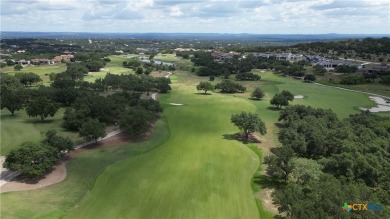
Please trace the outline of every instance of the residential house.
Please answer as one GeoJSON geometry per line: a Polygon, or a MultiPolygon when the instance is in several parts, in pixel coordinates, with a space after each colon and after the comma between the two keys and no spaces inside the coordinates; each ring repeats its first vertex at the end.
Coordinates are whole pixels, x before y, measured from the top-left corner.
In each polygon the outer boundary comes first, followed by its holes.
{"type": "Polygon", "coordinates": [[[27,66],[31,64],[31,62],[27,60],[23,59],[18,61],[15,63],[22,65],[23,66],[27,66]]]}
{"type": "Polygon", "coordinates": [[[269,58],[273,55],[266,53],[252,53],[253,56],[257,58],[269,58]]]}
{"type": "Polygon", "coordinates": [[[390,72],[390,66],[386,65],[373,65],[367,66],[363,65],[362,68],[358,69],[358,72],[361,73],[365,73],[367,74],[381,72],[390,72]]]}
{"type": "Polygon", "coordinates": [[[59,63],[63,60],[67,63],[71,62],[71,60],[74,56],[70,54],[67,54],[63,55],[56,56],[51,60],[55,63],[59,63]]]}
{"type": "Polygon", "coordinates": [[[54,61],[49,59],[32,59],[31,62],[36,65],[38,64],[41,65],[47,65],[54,64],[54,61]]]}
{"type": "Polygon", "coordinates": [[[234,53],[225,53],[216,52],[212,53],[212,56],[215,62],[219,63],[223,63],[232,59],[234,55],[234,53]]]}
{"type": "Polygon", "coordinates": [[[317,63],[313,64],[314,65],[320,65],[324,67],[325,68],[329,69],[333,69],[338,66],[343,65],[355,66],[357,65],[349,61],[345,60],[324,60],[322,61],[321,61],[317,63]]]}
{"type": "Polygon", "coordinates": [[[289,61],[291,58],[292,54],[290,53],[279,53],[281,54],[276,54],[275,57],[276,60],[284,60],[289,61]]]}
{"type": "Polygon", "coordinates": [[[289,61],[292,62],[296,62],[301,61],[306,59],[303,55],[299,54],[291,54],[289,61]]]}

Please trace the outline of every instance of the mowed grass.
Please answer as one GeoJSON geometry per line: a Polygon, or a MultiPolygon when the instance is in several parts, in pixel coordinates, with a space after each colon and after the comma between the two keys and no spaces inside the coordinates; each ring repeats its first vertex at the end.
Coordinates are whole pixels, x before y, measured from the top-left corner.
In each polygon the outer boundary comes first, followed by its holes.
{"type": "MultiPolygon", "coordinates": [[[[36,190],[17,192],[1,193],[1,219],[26,218],[60,218],[70,210],[74,208],[93,188],[97,176],[103,172],[108,166],[122,159],[141,154],[151,150],[160,145],[168,138],[169,134],[168,128],[164,119],[157,122],[153,132],[147,140],[134,142],[130,144],[108,148],[99,148],[85,151],[79,154],[68,161],[66,165],[67,171],[67,176],[65,180],[57,184],[51,186],[36,190]]],[[[107,207],[112,204],[106,203],[107,207]]]]}
{"type": "Polygon", "coordinates": [[[213,93],[209,95],[198,95],[195,86],[199,81],[208,81],[207,77],[201,78],[186,72],[175,71],[172,77],[174,88],[170,95],[159,96],[165,108],[164,119],[159,121],[155,130],[148,140],[108,149],[97,149],[80,153],[67,164],[68,176],[66,180],[58,184],[39,190],[2,194],[1,210],[2,218],[57,218],[65,216],[67,218],[260,218],[269,218],[273,215],[262,208],[261,202],[256,203],[253,190],[257,192],[264,186],[262,182],[250,183],[256,172],[256,177],[261,177],[260,170],[261,154],[256,147],[263,149],[263,153],[268,153],[269,148],[277,145],[275,121],[277,122],[278,112],[270,107],[269,101],[273,94],[288,89],[296,95],[304,95],[305,99],[294,100],[292,104],[302,104],[331,109],[341,118],[359,112],[358,107],[374,105],[366,95],[319,86],[275,75],[269,72],[256,72],[263,77],[260,82],[243,82],[248,88],[248,93],[228,95],[213,93]],[[261,138],[262,143],[257,145],[250,144],[246,145],[234,139],[233,135],[239,131],[230,122],[230,115],[242,111],[256,112],[266,123],[269,133],[261,138]],[[259,85],[267,94],[263,101],[253,101],[248,99],[250,92],[259,85]],[[183,106],[170,106],[169,102],[186,104],[183,106]]]}
{"type": "Polygon", "coordinates": [[[369,83],[353,85],[348,85],[336,83],[334,82],[338,82],[342,76],[343,75],[335,75],[332,73],[328,72],[323,76],[317,76],[317,82],[323,84],[327,85],[340,87],[348,89],[366,92],[372,93],[389,97],[390,99],[390,85],[383,84],[378,82],[380,80],[378,79],[377,78],[375,83],[369,83]]]}
{"type": "Polygon", "coordinates": [[[65,110],[64,108],[60,108],[54,117],[48,117],[41,123],[40,118],[36,117],[30,117],[26,114],[25,110],[16,111],[15,116],[11,116],[11,113],[7,110],[1,110],[1,120],[0,124],[1,130],[1,139],[0,143],[2,156],[7,155],[12,149],[16,148],[21,144],[28,141],[36,142],[44,138],[44,134],[51,129],[57,130],[61,136],[69,137],[77,142],[82,140],[76,132],[71,132],[67,131],[61,127],[63,120],[63,114],[65,110]]]}
{"type": "Polygon", "coordinates": [[[131,69],[122,67],[123,61],[129,60],[128,59],[118,56],[113,56],[115,55],[107,57],[112,61],[108,63],[107,63],[105,67],[98,72],[91,72],[87,75],[84,78],[85,81],[91,82],[95,82],[96,79],[104,78],[107,73],[116,74],[120,75],[121,74],[132,74],[135,72],[131,69]]]}
{"type": "Polygon", "coordinates": [[[1,72],[7,73],[11,75],[15,75],[16,73],[23,72],[32,72],[37,74],[41,77],[42,81],[38,84],[48,85],[52,82],[50,82],[49,74],[52,73],[60,73],[65,71],[67,67],[65,63],[56,63],[58,64],[49,65],[45,65],[27,66],[23,67],[23,69],[19,71],[15,71],[13,66],[8,66],[0,69],[1,72]]]}
{"type": "Polygon", "coordinates": [[[160,54],[162,53],[158,54],[153,58],[156,60],[173,63],[174,64],[179,68],[183,70],[190,71],[193,66],[194,66],[190,59],[184,59],[180,57],[176,56],[176,54],[175,53],[171,54],[160,54]]]}
{"type": "Polygon", "coordinates": [[[247,146],[229,137],[239,131],[230,122],[231,114],[244,110],[255,111],[256,109],[251,103],[242,99],[229,96],[222,96],[217,94],[208,96],[193,94],[193,87],[179,87],[174,90],[169,98],[164,98],[163,102],[185,103],[185,106],[166,106],[164,114],[167,118],[171,134],[169,140],[155,150],[143,155],[122,160],[110,166],[99,176],[92,191],[75,210],[70,213],[66,218],[198,218],[258,218],[259,214],[251,187],[251,180],[260,163],[258,157],[247,146]]]}

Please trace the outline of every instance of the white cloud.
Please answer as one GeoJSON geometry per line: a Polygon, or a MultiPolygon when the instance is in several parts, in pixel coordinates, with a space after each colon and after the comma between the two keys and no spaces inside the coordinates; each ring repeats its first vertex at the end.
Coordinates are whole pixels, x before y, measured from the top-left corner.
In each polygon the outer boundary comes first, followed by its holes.
{"type": "Polygon", "coordinates": [[[242,32],[251,33],[327,33],[331,32],[344,33],[390,33],[390,4],[389,0],[293,0],[188,0],[184,1],[174,0],[1,0],[1,30],[41,31],[77,31],[120,32],[231,32],[238,33],[242,32]]]}
{"type": "Polygon", "coordinates": [[[135,0],[136,1],[131,0],[127,2],[127,4],[126,9],[130,11],[136,11],[141,10],[146,8],[151,7],[154,5],[154,1],[152,0],[141,0],[139,1],[135,0]]]}
{"type": "Polygon", "coordinates": [[[182,16],[183,14],[183,12],[181,11],[179,6],[174,6],[170,8],[170,15],[174,17],[182,16]]]}

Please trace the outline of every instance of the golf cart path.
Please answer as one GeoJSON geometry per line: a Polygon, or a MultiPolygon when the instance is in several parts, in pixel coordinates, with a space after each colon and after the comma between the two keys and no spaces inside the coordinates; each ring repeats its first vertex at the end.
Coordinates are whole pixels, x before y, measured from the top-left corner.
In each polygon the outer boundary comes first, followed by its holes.
{"type": "MultiPolygon", "coordinates": [[[[0,159],[1,164],[0,185],[0,193],[8,191],[17,191],[33,189],[41,188],[50,185],[54,184],[63,180],[66,178],[66,170],[65,165],[66,161],[62,161],[58,164],[53,167],[53,171],[46,176],[35,184],[32,184],[20,182],[11,182],[13,178],[14,178],[20,174],[16,171],[11,171],[3,167],[5,159],[3,155],[0,159]],[[15,184],[11,186],[7,186],[8,182],[9,183],[15,184]]],[[[86,146],[98,143],[115,136],[123,132],[122,130],[116,130],[109,133],[103,138],[101,138],[96,141],[91,141],[80,144],[75,146],[76,153],[81,149],[86,146]]]]}
{"type": "MultiPolygon", "coordinates": [[[[11,171],[3,167],[3,164],[5,160],[5,156],[0,156],[0,193],[11,191],[16,191],[29,190],[41,188],[57,183],[65,179],[67,174],[65,165],[67,161],[62,161],[58,164],[53,167],[53,171],[45,176],[45,177],[38,182],[34,184],[30,184],[22,182],[16,182],[11,180],[20,174],[16,171],[11,171]]],[[[83,147],[95,144],[99,142],[103,142],[103,147],[105,144],[104,140],[111,140],[115,143],[117,139],[111,138],[117,136],[124,131],[120,130],[116,130],[107,134],[104,138],[100,138],[96,141],[91,141],[80,144],[75,146],[75,151],[72,152],[78,153],[83,147]]],[[[151,98],[156,101],[157,93],[152,93],[151,98]]],[[[168,71],[168,75],[164,77],[169,78],[172,73],[168,71]]],[[[123,141],[119,140],[120,143],[123,143],[123,141]]]]}
{"type": "Polygon", "coordinates": [[[342,90],[354,92],[366,94],[372,95],[388,99],[390,99],[390,97],[386,96],[373,93],[361,91],[354,90],[340,87],[327,85],[322,84],[314,82],[314,84],[321,86],[334,88],[342,90]]]}

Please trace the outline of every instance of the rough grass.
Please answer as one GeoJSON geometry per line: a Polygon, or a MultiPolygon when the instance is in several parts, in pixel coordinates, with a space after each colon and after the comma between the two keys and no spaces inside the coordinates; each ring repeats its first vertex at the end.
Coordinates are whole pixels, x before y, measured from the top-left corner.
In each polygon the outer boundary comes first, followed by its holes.
{"type": "Polygon", "coordinates": [[[37,74],[41,77],[42,81],[38,84],[48,85],[50,84],[50,80],[48,74],[53,73],[60,73],[66,70],[66,64],[62,63],[57,63],[59,64],[47,65],[27,66],[25,66],[22,70],[18,71],[14,71],[14,66],[8,66],[0,69],[0,71],[13,75],[16,73],[21,72],[32,72],[37,74]]]}
{"type": "Polygon", "coordinates": [[[87,75],[84,78],[85,81],[91,82],[95,82],[96,79],[104,78],[107,73],[116,74],[132,74],[135,72],[131,69],[122,67],[123,61],[129,60],[128,59],[118,56],[110,56],[107,58],[110,58],[111,62],[107,63],[105,67],[98,72],[91,72],[87,75]]]}
{"type": "MultiPolygon", "coordinates": [[[[67,178],[63,181],[57,184],[44,188],[36,190],[17,192],[1,193],[1,218],[60,218],[70,210],[77,206],[80,201],[94,188],[94,184],[97,176],[105,170],[107,166],[125,158],[138,155],[151,150],[159,145],[166,140],[169,134],[167,124],[161,119],[157,124],[152,134],[148,140],[111,148],[100,148],[86,151],[78,154],[66,164],[67,172],[67,178]]],[[[106,206],[111,206],[111,204],[106,204],[106,206]]]]}
{"type": "MultiPolygon", "coordinates": [[[[155,130],[149,140],[108,149],[96,149],[79,154],[67,164],[68,176],[66,180],[58,184],[40,190],[2,194],[1,213],[3,218],[31,218],[35,217],[54,218],[65,216],[69,218],[256,218],[269,218],[273,215],[266,211],[260,201],[255,199],[254,192],[258,192],[263,188],[269,187],[270,181],[263,176],[260,164],[262,152],[266,154],[268,149],[277,143],[275,122],[277,122],[278,112],[269,108],[269,101],[276,92],[288,90],[297,95],[305,95],[304,99],[294,100],[293,104],[302,104],[331,109],[342,119],[350,114],[359,112],[358,106],[368,107],[374,105],[366,95],[319,86],[279,76],[269,72],[255,72],[263,77],[259,82],[241,82],[248,87],[248,93],[228,95],[213,93],[209,95],[198,95],[195,86],[200,81],[208,81],[207,77],[201,78],[185,72],[175,71],[171,78],[175,86],[171,94],[162,96],[162,102],[165,108],[164,119],[159,121],[155,130]],[[239,131],[230,122],[230,115],[241,111],[256,112],[266,123],[269,133],[261,139],[262,143],[258,145],[242,143],[231,137],[239,131]],[[267,95],[262,101],[253,101],[248,99],[251,91],[259,85],[267,95]],[[184,106],[169,106],[169,102],[187,104],[184,106]],[[265,148],[261,152],[257,148],[265,148]]],[[[222,79],[217,78],[214,84],[222,79]]]]}
{"type": "Polygon", "coordinates": [[[180,69],[188,71],[190,71],[193,66],[194,66],[190,59],[184,59],[180,57],[177,57],[175,53],[173,54],[161,54],[161,53],[157,55],[153,58],[156,60],[173,63],[180,69]]]}
{"type": "Polygon", "coordinates": [[[0,143],[1,149],[1,155],[3,156],[9,153],[11,149],[16,148],[24,142],[29,141],[37,141],[41,140],[44,136],[45,132],[51,129],[57,130],[61,136],[65,136],[77,141],[82,140],[77,137],[77,133],[64,130],[61,126],[63,119],[64,108],[60,108],[54,117],[50,117],[46,118],[44,122],[40,122],[40,118],[36,117],[30,117],[26,114],[25,110],[16,111],[15,116],[11,116],[10,112],[7,110],[1,110],[1,120],[0,124],[1,128],[1,139],[0,143]]]}
{"type": "Polygon", "coordinates": [[[195,95],[192,91],[193,87],[181,87],[176,89],[168,99],[162,102],[186,103],[186,106],[169,106],[165,104],[165,112],[171,133],[169,140],[152,152],[120,161],[109,167],[98,178],[94,188],[78,207],[67,216],[68,219],[76,217],[83,218],[119,218],[123,217],[134,218],[258,218],[259,214],[250,182],[260,163],[258,157],[247,146],[236,140],[225,137],[239,131],[230,122],[230,115],[241,110],[256,111],[253,105],[245,100],[232,97],[216,95],[209,96],[195,95]],[[237,109],[237,105],[241,105],[241,109],[237,109]]]}

